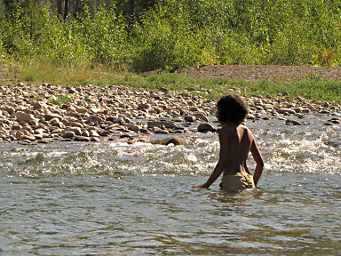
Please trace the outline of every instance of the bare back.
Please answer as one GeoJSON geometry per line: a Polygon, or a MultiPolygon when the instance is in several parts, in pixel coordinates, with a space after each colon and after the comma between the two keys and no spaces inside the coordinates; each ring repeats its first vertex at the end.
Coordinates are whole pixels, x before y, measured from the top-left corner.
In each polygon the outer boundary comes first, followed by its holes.
{"type": "Polygon", "coordinates": [[[248,128],[242,125],[235,127],[223,126],[219,132],[220,148],[220,158],[219,160],[223,166],[224,174],[233,174],[242,170],[243,169],[249,173],[246,163],[253,141],[253,137],[252,133],[248,129],[248,128]]]}

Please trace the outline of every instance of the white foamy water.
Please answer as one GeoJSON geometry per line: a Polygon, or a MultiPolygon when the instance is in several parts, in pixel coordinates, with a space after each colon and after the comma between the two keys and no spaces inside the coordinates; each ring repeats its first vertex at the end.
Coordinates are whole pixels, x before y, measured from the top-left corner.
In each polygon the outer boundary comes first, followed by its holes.
{"type": "MultiPolygon", "coordinates": [[[[138,143],[130,145],[123,142],[110,142],[94,144],[74,143],[56,143],[48,145],[37,145],[33,146],[11,145],[4,146],[0,152],[0,170],[11,175],[27,175],[31,176],[48,175],[111,175],[115,176],[144,175],[206,175],[213,169],[217,159],[219,146],[216,134],[211,133],[207,134],[198,134],[186,135],[184,145],[177,146],[171,145],[166,146],[147,143],[138,143]]],[[[341,174],[341,133],[340,126],[324,126],[323,121],[314,116],[301,121],[306,125],[298,126],[289,126],[283,125],[283,121],[265,121],[247,124],[254,133],[266,163],[265,173],[283,173],[287,172],[294,173],[341,174]]],[[[254,163],[250,157],[248,163],[253,169],[254,163]]]]}

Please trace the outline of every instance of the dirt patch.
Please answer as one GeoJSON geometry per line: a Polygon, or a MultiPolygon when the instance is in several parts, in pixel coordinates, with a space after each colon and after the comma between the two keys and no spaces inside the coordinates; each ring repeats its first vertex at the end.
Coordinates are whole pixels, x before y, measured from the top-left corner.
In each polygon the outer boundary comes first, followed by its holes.
{"type": "Polygon", "coordinates": [[[292,81],[310,78],[320,78],[330,80],[341,80],[341,68],[328,68],[322,67],[300,66],[290,66],[268,65],[213,65],[197,68],[190,68],[179,70],[178,73],[183,73],[195,77],[202,77],[219,78],[237,80],[249,80],[253,81],[258,80],[283,81],[292,81]]]}

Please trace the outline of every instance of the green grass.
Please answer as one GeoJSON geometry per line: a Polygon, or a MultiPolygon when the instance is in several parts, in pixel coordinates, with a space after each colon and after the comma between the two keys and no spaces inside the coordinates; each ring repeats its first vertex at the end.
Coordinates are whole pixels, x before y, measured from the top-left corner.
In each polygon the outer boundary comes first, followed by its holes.
{"type": "MultiPolygon", "coordinates": [[[[318,101],[325,101],[341,103],[341,81],[324,80],[317,76],[313,76],[302,80],[287,82],[258,81],[232,80],[220,78],[201,78],[188,76],[183,74],[169,73],[151,74],[147,75],[134,73],[122,70],[116,70],[103,66],[98,66],[93,68],[85,67],[57,67],[51,64],[33,63],[27,64],[12,64],[10,70],[7,74],[7,78],[18,81],[24,81],[35,84],[42,83],[49,83],[68,86],[73,85],[78,86],[91,84],[103,86],[112,85],[118,85],[136,88],[157,89],[165,88],[172,91],[184,92],[203,96],[210,99],[217,99],[222,95],[234,92],[246,96],[285,96],[290,98],[303,97],[309,100],[318,101]]],[[[61,97],[55,100],[56,104],[68,101],[68,97],[61,97]]]]}
{"type": "Polygon", "coordinates": [[[57,95],[50,98],[49,97],[49,102],[52,104],[60,106],[64,104],[66,104],[73,101],[73,95],[69,95],[68,94],[64,95],[57,95]]]}

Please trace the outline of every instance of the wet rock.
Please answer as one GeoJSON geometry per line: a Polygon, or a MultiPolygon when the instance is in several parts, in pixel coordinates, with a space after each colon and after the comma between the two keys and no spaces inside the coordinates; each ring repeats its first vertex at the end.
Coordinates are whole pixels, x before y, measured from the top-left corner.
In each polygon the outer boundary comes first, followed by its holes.
{"type": "Polygon", "coordinates": [[[182,145],[184,144],[184,140],[178,137],[174,136],[163,136],[165,137],[155,138],[151,138],[150,142],[153,144],[166,145],[172,144],[175,145],[182,145]]]}
{"type": "Polygon", "coordinates": [[[137,137],[138,135],[136,133],[132,132],[124,132],[120,134],[119,137],[121,138],[125,138],[132,139],[137,137]]]}
{"type": "Polygon", "coordinates": [[[255,118],[255,115],[251,114],[248,114],[247,117],[248,120],[255,120],[256,116],[255,118]]]}
{"type": "Polygon", "coordinates": [[[297,113],[296,116],[301,119],[305,118],[304,117],[304,115],[299,113],[297,113]]]}
{"type": "Polygon", "coordinates": [[[334,124],[330,122],[325,122],[324,125],[327,126],[332,126],[334,124]]]}
{"type": "Polygon", "coordinates": [[[76,134],[75,133],[75,132],[68,130],[69,131],[64,131],[64,133],[62,135],[63,138],[74,138],[76,134]]]}
{"type": "Polygon", "coordinates": [[[110,131],[108,130],[102,129],[100,129],[97,131],[100,136],[104,136],[104,137],[109,135],[110,133],[110,131]]]}
{"type": "Polygon", "coordinates": [[[312,111],[308,108],[301,108],[301,112],[304,113],[309,113],[312,111]]]}
{"type": "Polygon", "coordinates": [[[327,121],[334,124],[340,124],[341,122],[338,118],[332,118],[327,121]]]}
{"type": "Polygon", "coordinates": [[[43,138],[39,140],[38,139],[37,143],[46,144],[47,144],[53,141],[53,139],[49,138],[43,138]]]}
{"type": "Polygon", "coordinates": [[[152,128],[157,127],[162,129],[163,127],[171,129],[176,128],[176,126],[174,122],[168,121],[151,121],[147,122],[147,128],[152,128]]]}
{"type": "Polygon", "coordinates": [[[303,125],[298,121],[290,119],[286,119],[285,124],[288,125],[303,125]]]}
{"type": "Polygon", "coordinates": [[[129,145],[136,143],[137,142],[136,138],[130,138],[127,140],[127,144],[131,144],[129,145]]]}
{"type": "Polygon", "coordinates": [[[202,113],[196,113],[195,115],[194,113],[194,117],[198,120],[206,122],[209,122],[209,120],[207,116],[208,115],[206,115],[202,113]]]}
{"type": "Polygon", "coordinates": [[[158,127],[153,127],[152,130],[154,133],[161,134],[167,134],[170,133],[166,130],[162,129],[158,127]]]}
{"type": "Polygon", "coordinates": [[[79,136],[77,134],[74,138],[75,141],[86,142],[90,142],[91,140],[91,138],[83,136],[79,136]]]}
{"type": "Polygon", "coordinates": [[[139,132],[143,133],[144,134],[148,134],[151,133],[147,130],[149,129],[142,128],[140,128],[139,132]]]}
{"type": "Polygon", "coordinates": [[[200,123],[198,127],[197,126],[197,131],[203,133],[211,132],[215,132],[216,131],[216,127],[215,129],[214,126],[208,123],[200,123]]]}
{"type": "Polygon", "coordinates": [[[100,138],[96,137],[91,137],[91,141],[94,142],[100,142],[100,138]]]}
{"type": "Polygon", "coordinates": [[[320,110],[319,113],[322,114],[329,114],[332,113],[328,110],[320,110]]]}
{"type": "Polygon", "coordinates": [[[184,117],[184,119],[186,122],[190,122],[191,123],[196,121],[196,120],[195,116],[187,115],[184,117]]]}
{"type": "Polygon", "coordinates": [[[296,114],[296,111],[294,109],[286,108],[279,108],[281,109],[277,109],[277,112],[280,114],[288,115],[291,114],[296,114]]]}

